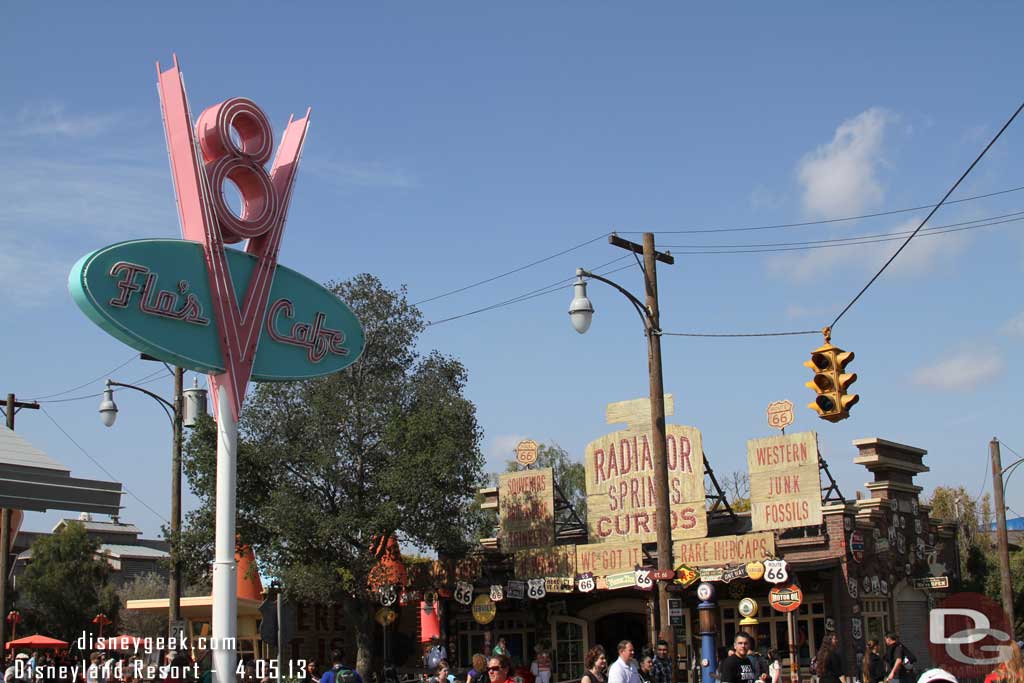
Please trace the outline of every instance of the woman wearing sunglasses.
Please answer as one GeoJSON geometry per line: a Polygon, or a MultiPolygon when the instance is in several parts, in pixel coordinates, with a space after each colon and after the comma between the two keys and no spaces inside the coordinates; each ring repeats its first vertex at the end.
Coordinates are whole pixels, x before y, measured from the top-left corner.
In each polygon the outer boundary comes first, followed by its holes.
{"type": "Polygon", "coordinates": [[[511,663],[509,659],[506,655],[497,655],[491,657],[488,662],[487,672],[488,678],[488,683],[506,683],[509,679],[511,668],[511,663]]]}

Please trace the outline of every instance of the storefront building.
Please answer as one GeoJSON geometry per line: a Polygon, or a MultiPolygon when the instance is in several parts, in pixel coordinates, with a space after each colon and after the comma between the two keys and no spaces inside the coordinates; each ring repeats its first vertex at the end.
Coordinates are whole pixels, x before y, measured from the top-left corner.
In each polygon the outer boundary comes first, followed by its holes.
{"type": "MultiPolygon", "coordinates": [[[[741,565],[770,558],[785,560],[789,583],[798,585],[803,600],[794,611],[797,661],[805,673],[826,632],[837,632],[851,673],[869,638],[881,638],[887,630],[896,630],[927,667],[928,649],[925,639],[928,607],[959,580],[954,527],[931,520],[914,477],[929,470],[923,462],[925,450],[876,438],[857,440],[855,462],[864,466],[874,479],[866,484],[871,497],[846,500],[824,466],[820,480],[815,457],[815,493],[821,506],[820,523],[774,531],[754,530],[753,512],[707,515],[705,536],[673,542],[676,563],[697,571],[716,587],[717,645],[730,646],[738,629],[754,633],[759,649],[778,648],[787,667],[790,642],[787,615],[769,605],[770,582],[752,577],[741,565]],[[745,597],[758,601],[757,623],[741,626],[739,603],[745,597]]],[[[437,600],[450,659],[457,669],[469,668],[473,653],[486,652],[502,637],[517,667],[528,668],[538,643],[548,648],[553,658],[553,681],[572,681],[582,676],[584,652],[597,643],[613,654],[618,640],[629,639],[640,649],[652,645],[656,628],[656,591],[642,590],[623,576],[638,566],[654,567],[655,544],[643,543],[630,552],[612,542],[602,554],[592,542],[594,519],[585,533],[573,528],[560,534],[556,523],[551,547],[507,552],[501,534],[515,528],[519,539],[530,537],[520,528],[505,523],[497,539],[485,540],[477,575],[460,583],[471,583],[470,598],[495,597],[493,619],[485,624],[451,592],[441,591],[437,600]],[[521,585],[544,577],[544,597],[512,598],[521,585]],[[587,572],[593,573],[597,589],[581,593],[581,580],[587,572]],[[575,553],[571,582],[565,581],[567,557],[575,553]],[[538,566],[546,570],[546,577],[530,571],[538,566]]],[[[695,581],[686,586],[674,582],[671,609],[677,645],[678,680],[693,683],[700,680],[700,638],[695,581]]],[[[485,491],[500,510],[508,511],[501,501],[502,491],[543,493],[544,487],[521,485],[485,491]]],[[[545,516],[544,506],[533,500],[529,507],[545,516]]],[[[757,478],[752,475],[752,488],[757,500],[757,478]]],[[[402,614],[402,623],[415,621],[402,614]]]]}

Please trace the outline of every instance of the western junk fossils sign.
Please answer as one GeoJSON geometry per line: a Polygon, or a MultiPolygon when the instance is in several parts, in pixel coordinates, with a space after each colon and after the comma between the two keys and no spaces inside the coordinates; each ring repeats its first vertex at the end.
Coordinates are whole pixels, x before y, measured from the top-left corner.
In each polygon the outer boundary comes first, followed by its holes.
{"type": "Polygon", "coordinates": [[[553,470],[548,468],[502,474],[499,478],[500,541],[503,552],[514,552],[518,550],[554,546],[554,517],[553,470]]]}
{"type": "MultiPolygon", "coordinates": [[[[609,424],[626,422],[629,428],[608,434],[588,444],[585,457],[589,536],[593,542],[638,543],[656,541],[656,513],[652,432],[649,398],[608,404],[606,415],[609,424]]],[[[700,432],[696,428],[677,425],[666,425],[667,441],[666,455],[669,473],[669,501],[673,539],[700,538],[707,535],[703,452],[700,432]]],[[[673,404],[671,395],[665,395],[666,416],[671,414],[673,404]]]]}
{"type": "Polygon", "coordinates": [[[815,432],[801,432],[793,434],[749,440],[747,444],[750,481],[752,530],[774,530],[822,524],[822,517],[817,440],[815,432]]]}

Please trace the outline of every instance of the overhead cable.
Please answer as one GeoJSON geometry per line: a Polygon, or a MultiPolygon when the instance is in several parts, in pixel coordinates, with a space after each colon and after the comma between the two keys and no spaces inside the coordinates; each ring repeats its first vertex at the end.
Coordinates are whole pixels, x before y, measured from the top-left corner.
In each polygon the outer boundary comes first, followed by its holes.
{"type": "Polygon", "coordinates": [[[966,178],[1005,131],[1017,117],[1024,108],[1023,102],[1014,112],[974,160],[949,189],[938,203],[931,210],[918,226],[906,239],[903,243],[833,320],[829,327],[833,329],[838,322],[852,307],[905,248],[930,219],[966,178]]]}

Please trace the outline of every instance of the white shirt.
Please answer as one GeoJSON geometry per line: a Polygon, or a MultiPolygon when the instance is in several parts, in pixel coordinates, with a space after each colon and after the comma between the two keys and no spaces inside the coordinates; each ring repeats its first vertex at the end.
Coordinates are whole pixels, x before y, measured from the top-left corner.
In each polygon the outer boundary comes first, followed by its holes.
{"type": "Polygon", "coordinates": [[[620,657],[611,666],[608,674],[607,683],[639,683],[639,677],[636,671],[620,657]]]}

